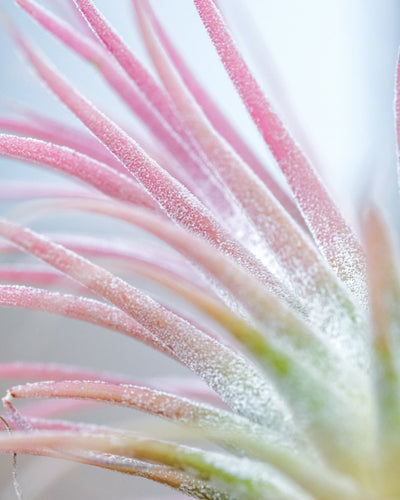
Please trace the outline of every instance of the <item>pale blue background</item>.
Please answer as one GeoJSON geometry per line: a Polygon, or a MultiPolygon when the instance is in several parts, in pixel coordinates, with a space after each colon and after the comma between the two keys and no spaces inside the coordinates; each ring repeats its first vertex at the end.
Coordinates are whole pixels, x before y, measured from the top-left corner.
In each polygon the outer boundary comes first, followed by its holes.
{"type": "MultiPolygon", "coordinates": [[[[393,105],[394,74],[400,37],[400,3],[394,0],[224,0],[238,36],[246,34],[240,22],[244,5],[249,6],[292,103],[292,112],[303,125],[305,134],[312,145],[323,175],[343,204],[349,206],[365,192],[371,192],[397,211],[395,199],[397,191],[393,105]]],[[[132,374],[132,376],[171,373],[171,363],[124,338],[91,328],[83,334],[76,323],[60,321],[54,317],[26,315],[17,310],[2,315],[0,359],[44,359],[90,365],[132,374]]],[[[220,102],[262,157],[268,153],[224,73],[189,0],[159,0],[153,2],[173,37],[180,45],[200,76],[220,102]]],[[[42,86],[26,65],[5,34],[0,32],[0,108],[3,112],[16,102],[22,101],[50,115],[62,116],[73,123],[74,119],[42,86]]],[[[93,70],[88,68],[33,23],[8,0],[1,0],[1,7],[13,17],[27,34],[41,45],[60,68],[97,104],[114,115],[130,119],[117,99],[110,94],[93,70]]],[[[21,472],[21,480],[27,499],[70,498],[71,491],[81,491],[76,498],[88,498],[92,483],[100,485],[98,500],[116,498],[137,498],[132,485],[141,484],[121,476],[79,467],[75,476],[68,475],[62,484],[66,487],[74,476],[79,483],[65,492],[57,486],[46,495],[35,496],[35,481],[43,471],[42,461],[35,461],[30,472],[21,472]]],[[[121,31],[137,53],[146,58],[134,25],[128,0],[97,0],[98,4],[121,31]]],[[[0,159],[0,178],[22,175],[43,178],[44,174],[37,170],[0,159]]],[[[258,60],[249,59],[271,98],[279,106],[278,93],[265,78],[258,60]]],[[[10,475],[9,459],[0,461],[8,482],[10,475]]],[[[55,464],[46,462],[45,471],[56,476],[55,464]]],[[[0,498],[14,498],[12,491],[7,490],[0,498]]],[[[123,412],[115,414],[124,419],[129,415],[123,412]]],[[[150,486],[142,486],[150,492],[158,489],[150,486]]]]}

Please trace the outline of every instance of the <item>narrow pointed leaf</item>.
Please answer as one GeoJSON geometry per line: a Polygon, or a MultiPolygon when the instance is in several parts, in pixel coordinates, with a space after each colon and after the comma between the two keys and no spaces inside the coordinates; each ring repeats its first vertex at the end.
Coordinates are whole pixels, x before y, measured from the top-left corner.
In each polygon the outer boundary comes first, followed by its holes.
{"type": "MultiPolygon", "coordinates": [[[[360,460],[360,455],[366,455],[370,444],[366,438],[368,430],[368,421],[361,425],[366,416],[360,406],[360,412],[353,410],[346,399],[333,388],[325,385],[320,376],[304,367],[287,353],[274,347],[268,339],[261,344],[257,342],[256,347],[265,369],[279,387],[285,398],[294,409],[301,414],[304,427],[330,461],[346,469],[351,468],[353,474],[361,474],[366,464],[360,460]],[[337,412],[339,406],[341,416],[340,425],[330,417],[333,411],[337,412]],[[346,444],[345,449],[338,437],[338,433],[346,435],[346,444]],[[348,448],[347,443],[352,441],[352,446],[348,448]],[[333,438],[328,440],[327,435],[333,438]]],[[[94,281],[89,275],[88,263],[83,267],[81,261],[78,267],[76,263],[73,275],[82,282],[82,273],[87,276],[86,280],[94,281]]],[[[294,334],[301,339],[301,331],[292,331],[294,327],[290,323],[294,318],[284,316],[280,319],[286,326],[288,320],[290,325],[281,330],[283,334],[294,334]]],[[[118,300],[117,305],[121,307],[120,293],[117,297],[103,291],[100,293],[112,301],[118,300]]],[[[237,378],[236,367],[232,374],[239,390],[243,390],[241,377],[237,378]]],[[[225,388],[222,393],[215,384],[210,384],[229,405],[230,397],[226,400],[225,388]]],[[[125,288],[122,281],[114,278],[112,288],[117,289],[121,286],[125,288]]],[[[106,283],[111,277],[106,277],[109,273],[102,271],[103,277],[102,286],[108,287],[106,283]]],[[[142,324],[148,328],[154,333],[154,320],[147,324],[142,320],[142,324]]],[[[95,272],[99,281],[99,269],[92,265],[91,275],[95,272]]],[[[44,249],[52,246],[50,242],[45,242],[41,239],[40,246],[44,243],[44,249]]],[[[233,266],[229,262],[229,271],[227,275],[231,279],[233,266]]],[[[173,231],[163,223],[163,228],[169,234],[173,231]]],[[[175,351],[176,356],[187,363],[187,358],[181,356],[175,351]]],[[[175,333],[175,346],[181,351],[182,345],[176,346],[178,338],[175,333]]],[[[212,360],[208,359],[207,364],[212,373],[212,360]]],[[[197,359],[197,363],[204,369],[204,361],[197,359]]],[[[165,330],[159,340],[165,342],[165,330]]],[[[256,296],[253,288],[251,293],[253,302],[256,296]]],[[[195,244],[197,251],[201,250],[200,244],[195,244]]],[[[50,250],[46,250],[46,260],[50,262],[47,256],[50,250]]],[[[123,296],[128,296],[129,292],[124,290],[123,296]]],[[[56,266],[60,268],[60,256],[56,266]]],[[[275,327],[283,327],[278,321],[275,327]]],[[[137,317],[138,312],[136,308],[133,314],[137,317]]],[[[80,262],[76,255],[73,261],[80,262]]],[[[163,324],[168,324],[168,320],[163,319],[163,324]]],[[[222,368],[226,371],[226,367],[219,366],[218,371],[222,368]]],[[[219,261],[219,273],[221,269],[221,261],[219,261]]],[[[313,339],[306,334],[305,339],[313,339]]],[[[239,362],[233,359],[237,367],[239,362]]],[[[112,209],[117,209],[114,202],[112,209]]],[[[15,237],[11,237],[12,241],[16,242],[15,237]]],[[[360,380],[354,380],[358,385],[360,380]]],[[[155,226],[153,219],[151,226],[155,226]]],[[[175,325],[175,332],[177,332],[177,325],[175,325]]],[[[160,327],[157,323],[157,332],[160,327]]],[[[266,306],[272,305],[266,302],[266,306]]],[[[123,309],[127,309],[125,303],[123,309]]],[[[36,255],[41,256],[37,251],[36,255]]],[[[362,389],[362,385],[357,386],[362,389]]]]}
{"type": "Polygon", "coordinates": [[[168,214],[174,220],[186,227],[191,231],[203,235],[207,240],[212,241],[244,264],[265,282],[270,283],[271,277],[257,259],[229,237],[224,228],[214,219],[206,208],[188,191],[150,158],[146,154],[137,143],[111,121],[97,110],[91,103],[82,96],[21,38],[19,38],[20,45],[37,72],[52,90],[110,150],[138,180],[168,214]]]}
{"type": "Polygon", "coordinates": [[[269,173],[265,165],[263,165],[210,96],[202,85],[198,81],[173,44],[157,18],[149,3],[145,3],[144,6],[148,12],[155,30],[159,39],[170,58],[186,85],[198,102],[214,127],[229,143],[265,184],[274,196],[291,215],[295,218],[297,222],[302,223],[302,218],[293,202],[269,173]]]}
{"type": "Polygon", "coordinates": [[[1,219],[0,224],[0,234],[74,279],[108,300],[137,321],[161,342],[169,347],[180,361],[202,377],[220,396],[235,411],[259,422],[272,422],[280,425],[287,420],[282,417],[283,407],[275,397],[271,388],[259,371],[243,358],[237,355],[164,308],[156,302],[119,278],[62,247],[31,231],[1,219]]]}
{"type": "Polygon", "coordinates": [[[235,451],[243,449],[249,457],[268,462],[284,472],[308,489],[322,493],[322,482],[326,491],[335,487],[340,488],[340,479],[326,472],[321,464],[314,463],[314,474],[310,472],[311,464],[307,460],[314,460],[313,456],[307,456],[306,447],[304,443],[302,461],[298,460],[298,456],[287,449],[280,447],[280,441],[273,433],[265,435],[262,429],[249,426],[249,423],[227,412],[202,404],[197,404],[170,394],[158,392],[148,388],[123,384],[115,385],[108,383],[96,381],[89,382],[67,381],[30,384],[11,388],[8,393],[8,398],[48,398],[80,398],[98,401],[103,401],[118,405],[126,406],[144,411],[197,427],[203,431],[208,438],[235,451]]]}
{"type": "Polygon", "coordinates": [[[306,221],[322,252],[338,275],[358,298],[365,303],[366,285],[365,260],[362,248],[357,238],[346,222],[307,159],[272,108],[246,64],[230,35],[226,26],[213,0],[194,0],[195,5],[226,70],[263,137],[276,159],[289,184],[306,221]]]}
{"type": "Polygon", "coordinates": [[[171,128],[168,122],[159,114],[158,110],[153,108],[110,56],[99,44],[75,31],[72,27],[43,7],[31,0],[17,0],[20,5],[45,28],[55,35],[73,50],[89,62],[94,64],[110,85],[140,118],[150,130],[165,146],[169,150],[176,160],[180,161],[186,168],[190,168],[192,174],[196,174],[196,160],[187,145],[171,128]]]}
{"type": "Polygon", "coordinates": [[[94,137],[90,135],[84,130],[82,131],[72,127],[63,124],[55,120],[33,112],[29,110],[23,110],[23,115],[27,115],[27,118],[8,118],[0,117],[0,129],[12,133],[20,134],[69,148],[112,167],[117,170],[126,172],[120,161],[116,157],[110,153],[104,145],[94,137]]]}
{"type": "MultiPolygon", "coordinates": [[[[150,26],[143,7],[145,3],[136,1],[135,4],[144,40],[162,79],[177,107],[185,118],[188,126],[220,172],[221,176],[232,191],[256,227],[273,251],[274,255],[281,266],[280,275],[286,277],[300,301],[302,307],[309,311],[311,323],[326,330],[327,322],[333,326],[331,331],[336,340],[346,337],[345,343],[354,342],[355,331],[359,330],[359,319],[360,313],[337,281],[333,277],[321,257],[305,235],[291,220],[266,189],[228,145],[212,128],[199,107],[194,101],[163,51],[150,26]],[[331,324],[334,316],[337,321],[340,315],[340,323],[336,325],[331,324]],[[334,315],[332,308],[334,302],[334,315]]],[[[366,351],[364,338],[359,336],[354,349],[353,357],[365,361],[366,351]]]]}
{"type": "Polygon", "coordinates": [[[171,101],[166,92],[157,83],[150,73],[121,39],[91,1],[85,0],[74,0],[85,18],[94,31],[102,41],[108,50],[141,90],[146,97],[176,132],[180,135],[190,144],[191,140],[171,101]]]}
{"type": "Polygon", "coordinates": [[[310,353],[309,363],[319,365],[318,359],[322,362],[320,366],[323,374],[329,374],[336,383],[343,378],[343,365],[337,362],[334,352],[330,353],[323,340],[318,338],[310,327],[306,324],[278,298],[264,289],[256,280],[245,272],[230,259],[199,238],[186,232],[172,223],[162,220],[155,214],[139,209],[132,208],[115,202],[80,200],[75,199],[73,202],[60,200],[52,202],[42,202],[35,205],[30,204],[28,211],[31,215],[42,210],[48,211],[57,209],[82,210],[102,214],[124,220],[153,234],[170,245],[214,277],[234,295],[247,309],[261,327],[268,330],[268,337],[260,338],[259,334],[253,328],[242,330],[238,324],[239,329],[231,330],[251,351],[258,358],[262,360],[268,359],[273,350],[270,340],[276,336],[289,339],[292,346],[297,346],[306,357],[310,353]]]}
{"type": "Polygon", "coordinates": [[[129,316],[117,308],[92,299],[63,294],[46,290],[19,286],[14,286],[0,285],[0,305],[11,307],[19,307],[31,310],[47,312],[81,320],[107,328],[129,336],[145,343],[171,356],[173,354],[169,348],[159,341],[145,328],[129,316]]]}
{"type": "MultiPolygon", "coordinates": [[[[139,384],[130,377],[108,373],[101,371],[94,370],[62,364],[51,364],[28,362],[10,362],[8,363],[0,363],[0,379],[20,379],[33,381],[48,380],[58,381],[63,380],[99,380],[110,383],[117,384],[139,384]]],[[[203,400],[209,404],[221,405],[221,401],[201,380],[195,379],[187,379],[183,380],[179,378],[164,377],[162,378],[152,378],[146,381],[148,387],[161,391],[168,391],[183,397],[203,400]]]]}
{"type": "Polygon", "coordinates": [[[0,134],[0,155],[17,159],[28,161],[56,169],[80,179],[107,195],[128,202],[154,209],[158,208],[153,198],[129,177],[118,173],[109,167],[75,151],[49,143],[21,137],[0,134]]]}
{"type": "MultiPolygon", "coordinates": [[[[37,453],[60,457],[67,451],[66,458],[74,459],[74,456],[90,452],[106,453],[115,456],[115,462],[109,461],[109,469],[124,471],[124,467],[119,467],[118,457],[125,457],[166,466],[178,472],[187,474],[193,479],[197,479],[203,487],[209,485],[216,489],[211,496],[197,496],[194,490],[194,497],[215,499],[215,491],[223,492],[216,497],[228,500],[252,500],[256,498],[267,500],[271,498],[282,500],[311,500],[312,497],[283,476],[257,462],[213,452],[207,452],[166,442],[137,437],[130,435],[121,436],[117,433],[92,433],[60,431],[41,431],[34,434],[16,432],[10,437],[0,436],[0,451],[15,449],[20,453],[37,453]]],[[[343,500],[356,499],[350,487],[341,491],[343,500]]],[[[125,461],[125,471],[129,472],[129,461],[125,461]]],[[[333,500],[333,496],[326,495],[322,500],[333,500]]]]}

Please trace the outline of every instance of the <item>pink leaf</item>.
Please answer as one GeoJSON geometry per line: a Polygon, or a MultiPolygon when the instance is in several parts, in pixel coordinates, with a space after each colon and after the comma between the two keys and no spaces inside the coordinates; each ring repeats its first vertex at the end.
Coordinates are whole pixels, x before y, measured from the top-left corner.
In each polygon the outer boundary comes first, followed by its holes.
{"type": "MultiPolygon", "coordinates": [[[[293,400],[296,407],[305,405],[303,394],[299,395],[308,385],[308,381],[301,390],[296,385],[293,389],[293,379],[301,377],[310,382],[312,388],[310,394],[315,389],[323,398],[328,397],[330,405],[337,404],[337,396],[348,398],[349,390],[346,376],[352,376],[353,386],[359,388],[360,376],[353,368],[344,366],[338,353],[332,351],[289,311],[285,309],[272,297],[268,297],[256,282],[251,282],[247,276],[240,277],[240,268],[232,273],[233,262],[224,262],[221,255],[216,256],[208,250],[204,243],[187,242],[187,247],[196,250],[200,256],[217,269],[213,271],[220,280],[220,274],[226,266],[226,276],[222,275],[223,279],[243,279],[236,286],[248,301],[246,304],[259,321],[258,325],[266,325],[268,334],[264,335],[265,329],[258,330],[245,324],[242,329],[240,323],[229,330],[254,356],[266,371],[280,385],[282,394],[293,400]],[[283,339],[290,345],[290,351],[284,352],[275,343],[276,337],[283,339]],[[333,384],[341,390],[332,395],[326,385],[333,384]],[[300,354],[302,362],[298,360],[296,354],[300,354]],[[314,370],[308,370],[307,366],[312,366],[314,370]]],[[[124,207],[118,208],[115,202],[106,209],[105,213],[120,217],[131,222],[135,220],[133,211],[124,207]]],[[[176,235],[178,228],[168,227],[166,223],[161,226],[170,239],[173,235],[181,245],[184,237],[176,235]]],[[[152,231],[158,231],[156,217],[152,217],[151,223],[147,223],[152,231]]],[[[230,328],[229,318],[223,317],[225,327],[230,328]]],[[[97,203],[91,206],[95,211],[101,209],[101,205],[97,203]]],[[[141,214],[136,214],[140,223],[143,224],[141,214]]],[[[184,235],[189,236],[183,231],[184,235]]]]}
{"type": "Polygon", "coordinates": [[[198,157],[198,169],[190,168],[192,161],[186,166],[187,161],[184,164],[185,168],[189,167],[191,175],[195,177],[196,181],[204,185],[208,195],[208,203],[212,202],[217,208],[217,213],[223,210],[230,211],[231,198],[226,196],[218,178],[201,150],[184,123],[176,112],[175,107],[169,97],[140,62],[129,49],[96,8],[92,2],[84,0],[76,2],[88,22],[110,52],[141,90],[146,98],[178,135],[182,139],[184,144],[189,145],[194,155],[198,157]]]}
{"type": "MultiPolygon", "coordinates": [[[[144,328],[148,330],[162,343],[168,346],[179,360],[204,379],[232,409],[256,421],[267,422],[275,412],[282,413],[279,401],[274,402],[273,392],[264,378],[250,363],[170,312],[146,295],[110,273],[60,246],[33,232],[1,219],[0,224],[0,234],[29,252],[60,270],[106,299],[140,323],[144,328]]],[[[287,421],[287,417],[281,417],[283,422],[287,421]]]]}
{"type": "Polygon", "coordinates": [[[138,144],[106,117],[99,112],[93,105],[82,96],[38,55],[23,39],[19,38],[19,44],[41,77],[58,96],[86,125],[121,161],[125,166],[151,194],[165,211],[175,220],[194,232],[201,234],[219,246],[223,245],[229,252],[245,262],[253,269],[258,269],[258,274],[266,274],[260,268],[260,263],[236,243],[229,238],[225,230],[211,215],[206,208],[179,183],[163,170],[140,148],[138,144]]]}
{"type": "Polygon", "coordinates": [[[120,161],[106,149],[104,145],[94,137],[86,132],[63,124],[53,119],[48,118],[28,110],[23,110],[23,114],[28,116],[29,120],[18,118],[0,118],[0,129],[15,133],[24,135],[67,147],[108,165],[118,170],[126,171],[120,161]]]}
{"type": "Polygon", "coordinates": [[[157,83],[151,75],[119,37],[96,8],[92,2],[87,0],[76,0],[76,4],[94,31],[103,42],[107,49],[115,58],[121,66],[137,85],[146,97],[164,118],[168,124],[173,127],[175,131],[190,143],[192,143],[183,124],[177,115],[175,109],[166,93],[157,83]]]}
{"type": "Polygon", "coordinates": [[[66,295],[51,291],[19,286],[12,286],[0,285],[0,303],[2,306],[15,307],[22,307],[30,310],[47,312],[81,320],[107,328],[129,336],[133,338],[141,341],[169,355],[174,355],[167,347],[142,326],[123,312],[116,308],[92,299],[70,295],[66,295]]]}
{"type": "MultiPolygon", "coordinates": [[[[0,363],[0,379],[45,380],[61,381],[64,380],[79,380],[90,381],[100,380],[111,384],[140,385],[138,382],[127,376],[111,374],[63,364],[48,364],[28,362],[10,362],[8,363],[0,363]]],[[[161,378],[152,378],[146,381],[147,387],[160,391],[166,391],[171,392],[178,396],[188,398],[200,399],[210,404],[219,406],[221,401],[201,380],[195,379],[185,379],[165,377],[161,378]]]]}
{"type": "MultiPolygon", "coordinates": [[[[262,33],[256,23],[249,4],[240,4],[237,11],[239,23],[238,29],[240,30],[241,39],[246,49],[251,55],[252,60],[257,69],[257,73],[262,79],[261,86],[271,90],[271,101],[279,103],[279,109],[282,113],[284,122],[288,122],[291,131],[312,161],[312,164],[317,168],[320,175],[324,175],[321,169],[321,163],[317,153],[305,130],[301,118],[296,111],[292,98],[273,55],[266,44],[262,33]]],[[[224,7],[220,2],[213,0],[216,6],[220,11],[223,16],[228,28],[232,31],[229,22],[229,17],[224,15],[224,7]]]]}
{"type": "MultiPolygon", "coordinates": [[[[102,430],[86,432],[81,430],[38,431],[34,433],[13,432],[11,436],[0,435],[0,451],[11,451],[15,450],[19,453],[25,453],[46,455],[89,463],[128,473],[135,474],[138,460],[146,462],[146,477],[151,477],[152,468],[159,464],[166,466],[179,477],[184,475],[184,479],[176,482],[161,481],[180,489],[198,498],[218,498],[222,492],[229,498],[235,498],[239,487],[243,500],[265,497],[265,492],[269,491],[283,499],[305,500],[309,498],[309,494],[303,494],[303,490],[290,481],[275,480],[276,476],[258,462],[244,458],[213,452],[206,452],[193,447],[181,446],[158,440],[135,436],[131,434],[102,430]],[[193,478],[208,478],[209,482],[197,481],[197,489],[193,478]],[[213,490],[214,480],[218,486],[218,490],[213,490]],[[247,491],[248,483],[252,485],[251,490],[247,491]],[[127,458],[135,459],[135,463],[131,463],[127,458]],[[111,456],[107,463],[106,456],[111,456]],[[282,494],[279,488],[283,488],[282,494]],[[237,475],[239,469],[241,474],[237,475]]],[[[352,498],[353,494],[352,485],[344,482],[330,480],[324,476],[324,490],[316,479],[314,486],[310,485],[311,491],[321,494],[325,490],[325,500],[332,500],[336,498],[352,498]]],[[[311,476],[315,479],[315,474],[309,471],[311,476]]]]}
{"type": "MultiPolygon", "coordinates": [[[[15,445],[19,453],[47,456],[100,467],[139,477],[143,477],[187,493],[196,498],[204,498],[204,494],[214,495],[219,494],[220,488],[215,488],[189,474],[172,467],[157,464],[123,456],[116,447],[116,443],[111,444],[113,439],[122,440],[123,436],[117,432],[105,434],[98,430],[98,435],[94,435],[92,430],[85,432],[77,428],[70,430],[67,426],[61,427],[51,431],[42,430],[32,434],[18,432],[13,432],[8,441],[4,436],[0,436],[0,448],[2,452],[6,451],[7,446],[11,447],[15,445]],[[96,441],[97,449],[93,452],[92,447],[96,441]],[[25,436],[30,438],[25,440],[25,436]]],[[[149,455],[154,457],[158,454],[149,450],[149,455]]],[[[140,442],[140,438],[135,438],[140,442]]]]}
{"type": "Polygon", "coordinates": [[[193,0],[200,16],[232,81],[236,87],[249,112],[284,173],[306,221],[322,252],[338,275],[358,298],[365,302],[365,264],[363,252],[359,241],[345,221],[309,162],[273,110],[236,47],[213,0],[193,0]]]}
{"type": "MultiPolygon", "coordinates": [[[[7,400],[26,398],[70,398],[87,400],[131,408],[185,424],[191,428],[200,430],[209,439],[229,449],[242,449],[249,457],[270,462],[285,469],[284,458],[288,461],[294,462],[285,468],[290,471],[296,461],[295,455],[280,446],[289,442],[296,448],[297,443],[292,441],[292,436],[278,436],[272,429],[268,430],[224,410],[202,403],[197,403],[181,397],[142,386],[127,384],[115,384],[99,380],[95,381],[77,380],[65,380],[56,382],[50,381],[34,383],[12,387],[7,394],[7,400]]],[[[306,450],[304,449],[306,462],[306,450]]]]}
{"type": "Polygon", "coordinates": [[[196,159],[188,146],[171,128],[169,124],[159,113],[157,109],[152,107],[120,68],[99,44],[75,31],[72,27],[46,9],[31,0],[16,0],[20,5],[45,28],[56,36],[72,49],[89,62],[94,64],[111,86],[139,117],[150,130],[165,146],[180,163],[190,170],[192,174],[196,175],[196,159]]]}
{"type": "MultiPolygon", "coordinates": [[[[205,241],[170,222],[162,219],[153,213],[132,207],[105,200],[61,200],[31,204],[28,208],[28,212],[32,215],[43,210],[47,212],[57,209],[80,210],[97,213],[124,220],[153,234],[167,243],[219,281],[249,312],[257,323],[257,328],[268,332],[264,341],[264,348],[274,335],[288,339],[292,345],[298,343],[304,347],[308,346],[305,352],[309,352],[309,343],[320,345],[323,353],[328,354],[327,346],[314,333],[314,329],[301,320],[289,307],[273,294],[269,292],[256,280],[230,259],[218,251],[205,241]]],[[[357,363],[362,365],[365,361],[365,338],[356,337],[354,333],[354,325],[352,329],[340,331],[340,340],[336,336],[336,330],[324,333],[330,341],[336,342],[336,346],[340,346],[340,341],[346,339],[348,352],[352,359],[357,355],[357,363]],[[329,333],[334,336],[328,338],[329,333]]],[[[235,331],[256,356],[260,355],[261,340],[253,329],[240,330],[235,331]]],[[[332,352],[329,357],[337,355],[332,352]]]]}
{"type": "MultiPolygon", "coordinates": [[[[151,246],[147,243],[142,245],[136,241],[133,248],[129,241],[113,241],[98,237],[90,237],[80,234],[51,233],[52,240],[84,256],[100,259],[105,259],[115,265],[119,265],[118,269],[123,269],[127,271],[134,270],[140,274],[142,265],[145,273],[147,266],[159,270],[162,275],[173,275],[179,281],[186,280],[211,295],[214,293],[209,289],[209,283],[201,273],[179,254],[154,241],[151,246]]],[[[27,276],[37,277],[38,281],[43,283],[48,279],[54,282],[67,280],[65,276],[53,270],[47,270],[42,266],[15,264],[0,264],[0,272],[4,279],[23,279],[24,271],[27,276]],[[43,281],[40,277],[40,272],[43,272],[43,281]],[[12,278],[5,278],[8,274],[12,278]]],[[[17,254],[21,252],[18,247],[8,242],[0,242],[0,253],[17,254]]],[[[33,210],[40,208],[30,205],[33,210]]]]}
{"type": "Polygon", "coordinates": [[[173,44],[157,18],[149,3],[145,2],[144,6],[149,15],[156,33],[164,48],[181,77],[192,94],[200,105],[213,126],[227,141],[253,170],[256,174],[265,184],[274,196],[291,215],[301,224],[303,221],[301,216],[290,198],[268,172],[265,165],[263,165],[233,126],[206,91],[193,74],[173,44]]]}
{"type": "MultiPolygon", "coordinates": [[[[255,279],[229,258],[217,250],[206,241],[188,232],[171,222],[167,221],[148,211],[105,200],[94,201],[83,199],[76,199],[72,201],[68,200],[53,200],[49,202],[44,201],[29,205],[28,211],[31,216],[42,211],[53,211],[57,209],[77,210],[98,213],[123,220],[145,230],[159,238],[217,279],[222,284],[235,296],[245,304],[256,316],[261,321],[269,321],[273,318],[281,317],[282,321],[285,315],[291,316],[292,314],[275,296],[270,293],[255,279]]],[[[303,330],[305,326],[301,327],[298,321],[299,330],[303,330]]]]}
{"type": "MultiPolygon", "coordinates": [[[[260,337],[256,330],[247,322],[239,316],[235,314],[205,286],[201,287],[194,283],[199,277],[184,266],[179,272],[169,267],[164,256],[152,257],[148,253],[142,255],[132,252],[126,253],[112,246],[105,246],[102,241],[84,242],[55,237],[55,241],[83,255],[99,257],[106,256],[125,260],[126,269],[138,275],[146,278],[165,287],[183,297],[210,317],[217,321],[243,343],[247,343],[253,335],[260,337]]],[[[45,271],[31,267],[11,266],[6,266],[2,268],[0,264],[0,280],[12,282],[31,283],[37,285],[48,285],[65,281],[65,276],[51,271],[45,271]]]]}
{"type": "MultiPolygon", "coordinates": [[[[9,389],[7,398],[20,399],[70,398],[88,400],[136,409],[151,414],[177,421],[203,429],[212,435],[222,440],[229,436],[237,442],[246,438],[250,441],[256,437],[260,439],[258,433],[266,430],[254,424],[227,411],[208,405],[148,387],[113,381],[109,377],[96,380],[80,378],[84,372],[75,372],[79,379],[62,379],[58,381],[50,381],[38,382],[15,386],[9,389]]],[[[54,370],[57,378],[68,373],[63,368],[54,370]]],[[[74,375],[73,370],[69,374],[74,375]]]]}
{"type": "Polygon", "coordinates": [[[130,178],[116,172],[111,168],[77,152],[54,144],[42,142],[32,139],[0,134],[0,155],[17,159],[28,161],[52,168],[78,178],[107,195],[128,202],[153,209],[158,208],[153,198],[130,178]]]}
{"type": "MultiPolygon", "coordinates": [[[[30,61],[43,79],[58,96],[90,129],[93,133],[103,140],[112,152],[123,162],[126,167],[146,188],[170,217],[186,227],[191,231],[200,234],[220,247],[239,261],[264,283],[270,285],[275,281],[256,258],[227,234],[225,229],[211,215],[185,188],[163,170],[126,134],[97,110],[51,67],[29,46],[20,38],[20,44],[30,61]]],[[[263,217],[269,215],[269,221],[277,224],[276,231],[269,223],[267,233],[275,240],[278,233],[285,238],[290,235],[289,240],[293,235],[294,227],[275,204],[270,214],[271,206],[265,207],[261,205],[265,192],[260,199],[256,196],[256,210],[259,217],[261,212],[263,217]]],[[[316,254],[312,252],[308,241],[301,236],[302,232],[296,232],[296,241],[287,246],[287,250],[296,248],[295,254],[291,260],[297,270],[299,260],[304,262],[304,254],[311,253],[306,260],[313,263],[306,266],[315,269],[316,254]]],[[[318,267],[316,271],[318,282],[329,279],[326,269],[318,267]]],[[[303,286],[305,282],[302,272],[297,281],[303,286]]],[[[280,241],[274,241],[278,251],[281,246],[280,241]]],[[[245,188],[247,199],[252,190],[245,188]]],[[[283,256],[285,252],[278,252],[277,256],[283,256]]],[[[304,290],[308,297],[310,290],[304,290]]]]}
{"type": "MultiPolygon", "coordinates": [[[[143,36],[150,54],[164,83],[187,124],[219,172],[258,230],[260,237],[264,238],[280,265],[279,275],[289,282],[287,286],[292,287],[303,308],[311,310],[310,322],[325,329],[326,322],[333,322],[337,310],[341,309],[346,301],[346,308],[354,309],[345,291],[332,275],[323,259],[302,231],[287,215],[266,189],[229,146],[212,128],[199,107],[185,87],[154,36],[143,9],[143,2],[135,2],[143,36]],[[336,303],[335,314],[332,314],[332,303],[336,303]]],[[[349,326],[338,325],[338,331],[348,330],[349,326]]],[[[347,311],[342,317],[346,322],[348,318],[347,311]]],[[[350,325],[352,331],[348,333],[353,335],[354,325],[350,325]]]]}

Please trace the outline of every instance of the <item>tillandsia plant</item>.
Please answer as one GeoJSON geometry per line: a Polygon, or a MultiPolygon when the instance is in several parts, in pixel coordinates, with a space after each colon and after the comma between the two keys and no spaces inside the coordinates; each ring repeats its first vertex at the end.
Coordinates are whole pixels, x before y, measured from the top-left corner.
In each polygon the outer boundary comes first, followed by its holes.
{"type": "Polygon", "coordinates": [[[10,387],[3,400],[0,451],[11,455],[30,454],[59,458],[147,478],[172,487],[185,495],[201,499],[390,500],[400,499],[400,454],[399,317],[400,283],[390,234],[377,209],[369,207],[361,219],[361,237],[350,227],[307,158],[262,91],[236,45],[217,0],[192,0],[233,84],[286,179],[288,191],[275,180],[192,73],[147,0],[132,0],[143,40],[159,77],[155,79],[101,14],[94,0],[65,0],[59,4],[72,10],[71,25],[33,0],[15,0],[36,21],[94,67],[147,128],[149,141],[113,121],[77,90],[17,28],[10,25],[10,34],[42,81],[86,127],[85,132],[25,109],[19,117],[1,119],[0,154],[60,172],[76,180],[76,186],[17,182],[2,189],[2,196],[25,201],[10,218],[0,218],[1,251],[6,257],[0,267],[0,305],[50,313],[94,324],[143,342],[190,369],[198,379],[158,380],[148,384],[100,371],[69,365],[18,362],[0,363],[0,378],[30,382],[10,387]],[[47,236],[21,225],[21,220],[72,212],[90,214],[131,225],[155,236],[141,247],[133,237],[123,245],[112,238],[77,237],[73,232],[47,236]],[[155,436],[125,427],[78,422],[66,417],[100,402],[135,409],[178,424],[172,436],[161,424],[155,436]],[[176,302],[140,290],[129,281],[132,273],[152,282],[183,300],[176,302]]]}

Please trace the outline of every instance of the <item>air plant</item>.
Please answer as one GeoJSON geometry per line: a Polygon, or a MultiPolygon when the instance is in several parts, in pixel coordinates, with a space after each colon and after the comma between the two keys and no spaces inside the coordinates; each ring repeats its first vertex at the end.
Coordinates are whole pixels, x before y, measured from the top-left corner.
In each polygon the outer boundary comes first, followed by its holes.
{"type": "Polygon", "coordinates": [[[398,311],[400,285],[390,233],[377,209],[369,206],[362,218],[362,241],[346,221],[319,176],[268,101],[235,44],[216,0],[192,0],[231,80],[286,179],[290,194],[273,178],[193,75],[147,0],[133,0],[141,35],[160,79],[156,81],[98,10],[93,0],[64,0],[77,16],[74,27],[32,0],[15,1],[47,30],[99,70],[101,75],[148,129],[153,141],[142,141],[100,111],[62,76],[36,47],[14,27],[10,31],[23,54],[46,85],[87,128],[87,133],[26,110],[24,118],[2,119],[0,126],[9,133],[0,135],[0,154],[61,172],[81,182],[77,188],[21,183],[9,188],[8,195],[27,200],[14,218],[0,218],[1,251],[12,257],[0,266],[0,305],[60,315],[92,323],[142,341],[191,370],[203,383],[188,379],[172,383],[168,379],[148,385],[109,373],[71,366],[22,362],[0,363],[0,377],[31,381],[10,388],[5,396],[0,452],[55,457],[147,478],[172,487],[189,496],[202,499],[393,500],[400,497],[400,406],[398,353],[400,337],[398,311]],[[46,236],[15,222],[20,217],[38,218],[54,212],[92,214],[138,227],[165,244],[152,246],[121,245],[107,238],[77,238],[74,234],[46,236]],[[89,401],[132,408],[180,424],[174,438],[148,436],[130,429],[54,419],[52,415],[85,410],[89,401]],[[201,313],[201,317],[134,287],[124,273],[133,273],[162,286],[201,313]],[[40,265],[28,259],[16,264],[13,258],[23,251],[41,261],[40,265]],[[19,409],[18,399],[40,400],[19,409]],[[110,259],[111,270],[103,265],[104,256],[110,259]]]}

